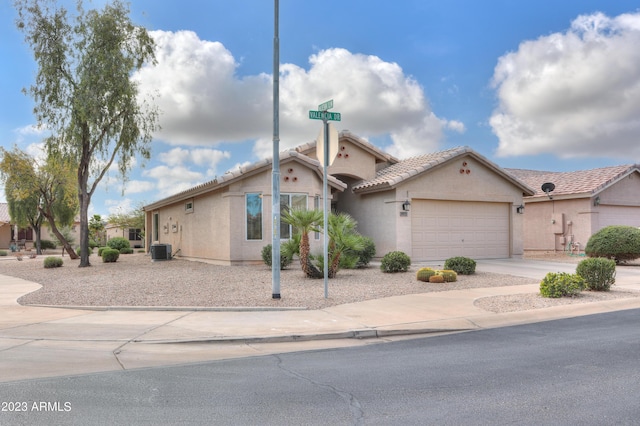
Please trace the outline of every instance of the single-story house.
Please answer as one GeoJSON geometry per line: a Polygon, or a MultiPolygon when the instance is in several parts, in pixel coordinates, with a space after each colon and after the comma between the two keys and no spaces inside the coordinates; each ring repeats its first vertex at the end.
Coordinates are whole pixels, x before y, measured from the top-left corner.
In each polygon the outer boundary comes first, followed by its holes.
{"type": "Polygon", "coordinates": [[[123,228],[116,225],[107,223],[105,227],[106,241],[110,240],[111,238],[118,237],[126,238],[129,242],[131,248],[144,248],[143,230],[139,228],[123,228]]]}
{"type": "MultiPolygon", "coordinates": [[[[344,131],[339,134],[338,153],[328,172],[332,210],[350,213],[358,222],[358,232],[374,239],[378,258],[390,251],[400,250],[406,253],[415,261],[441,260],[455,256],[465,256],[477,259],[518,257],[523,254],[523,216],[520,212],[524,196],[533,196],[536,192],[520,180],[470,148],[462,147],[400,160],[386,153],[349,131],[344,131]]],[[[267,159],[237,170],[144,207],[148,242],[147,247],[155,243],[171,245],[173,255],[206,259],[222,264],[236,264],[261,262],[261,249],[271,242],[272,161],[267,159]]],[[[323,208],[322,193],[323,168],[316,158],[315,141],[280,154],[280,180],[281,206],[304,206],[308,208],[323,208]]],[[[321,251],[322,241],[320,235],[311,236],[312,250],[321,251]]],[[[292,231],[288,225],[281,224],[281,239],[289,239],[292,231]]]]}
{"type": "Polygon", "coordinates": [[[640,227],[640,165],[620,165],[589,170],[566,172],[556,172],[514,169],[505,169],[510,173],[536,190],[535,194],[525,197],[524,232],[524,250],[582,252],[592,234],[609,225],[626,225],[640,227]],[[546,192],[541,188],[545,184],[553,184],[545,186],[546,192]]]}
{"type": "Polygon", "coordinates": [[[0,203],[0,249],[9,249],[12,239],[12,230],[11,221],[9,213],[8,204],[6,203],[0,203]]]}

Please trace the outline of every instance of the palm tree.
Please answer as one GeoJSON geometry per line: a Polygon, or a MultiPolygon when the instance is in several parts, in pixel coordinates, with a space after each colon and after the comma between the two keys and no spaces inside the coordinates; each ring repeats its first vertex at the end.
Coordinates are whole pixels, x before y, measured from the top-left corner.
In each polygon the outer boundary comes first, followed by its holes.
{"type": "Polygon", "coordinates": [[[282,215],[282,220],[286,223],[293,226],[300,235],[300,245],[299,256],[301,267],[306,276],[312,278],[323,278],[323,273],[310,262],[310,251],[309,232],[318,232],[320,223],[323,221],[323,213],[319,210],[309,210],[298,208],[294,208],[289,210],[284,211],[282,215]]]}
{"type": "Polygon", "coordinates": [[[332,214],[328,217],[328,234],[330,239],[329,243],[328,252],[329,261],[328,268],[328,278],[335,278],[340,264],[340,260],[343,255],[346,255],[363,249],[363,242],[362,238],[356,231],[357,222],[348,213],[332,214]]]}

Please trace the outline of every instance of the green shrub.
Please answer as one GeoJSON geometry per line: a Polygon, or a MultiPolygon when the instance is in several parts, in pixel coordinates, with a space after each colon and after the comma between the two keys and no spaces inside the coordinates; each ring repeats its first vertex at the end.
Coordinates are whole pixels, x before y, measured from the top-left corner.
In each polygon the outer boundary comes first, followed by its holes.
{"type": "Polygon", "coordinates": [[[640,229],[630,226],[614,225],[605,227],[591,236],[588,241],[585,250],[586,255],[590,257],[600,257],[612,259],[617,263],[633,260],[640,257],[640,229]]]}
{"type": "MultiPolygon", "coordinates": [[[[285,249],[281,246],[280,255],[280,270],[286,269],[286,267],[290,265],[292,261],[292,255],[285,249]]],[[[261,253],[262,258],[264,262],[267,266],[272,267],[272,244],[267,244],[269,245],[264,246],[261,253]]]]}
{"type": "Polygon", "coordinates": [[[403,252],[399,251],[394,251],[392,252],[386,253],[382,259],[380,268],[384,273],[406,272],[411,264],[410,257],[403,252]]]}
{"type": "Polygon", "coordinates": [[[419,281],[425,282],[429,282],[429,278],[437,273],[434,269],[428,267],[424,267],[419,269],[416,273],[416,279],[419,281]]]}
{"type": "Polygon", "coordinates": [[[360,250],[356,251],[357,258],[356,267],[361,268],[368,266],[371,260],[376,254],[376,249],[375,244],[372,238],[368,237],[361,236],[361,240],[363,248],[360,250]]]}
{"type": "Polygon", "coordinates": [[[104,250],[105,249],[110,248],[108,247],[99,247],[97,253],[98,256],[101,257],[104,250]]]}
{"type": "Polygon", "coordinates": [[[453,282],[457,281],[457,274],[455,271],[451,270],[440,270],[436,271],[436,275],[441,275],[443,278],[445,282],[453,282]]]}
{"type": "Polygon", "coordinates": [[[122,248],[119,250],[120,254],[131,254],[135,251],[131,248],[128,248],[124,247],[126,248],[122,248]]]}
{"type": "Polygon", "coordinates": [[[444,277],[441,275],[434,275],[429,278],[429,282],[432,283],[444,283],[445,281],[444,277]]]}
{"type": "Polygon", "coordinates": [[[595,291],[609,291],[611,286],[615,283],[616,269],[615,261],[611,259],[601,258],[590,258],[580,261],[575,272],[585,280],[586,288],[595,291]]]}
{"type": "Polygon", "coordinates": [[[122,237],[114,237],[107,241],[107,246],[111,248],[119,251],[123,248],[130,248],[130,241],[122,237]]]}
{"type": "MultiPolygon", "coordinates": [[[[81,254],[81,247],[77,247],[76,250],[77,255],[80,256],[81,254]]],[[[88,249],[88,253],[90,256],[93,252],[93,250],[90,246],[88,249]]]]}
{"type": "Polygon", "coordinates": [[[463,257],[454,257],[446,260],[444,264],[444,270],[451,270],[461,275],[470,275],[475,273],[476,263],[475,261],[469,258],[463,257]]]}
{"type": "Polygon", "coordinates": [[[565,296],[572,297],[577,296],[585,287],[585,282],[581,275],[565,273],[548,273],[540,284],[540,293],[542,297],[557,298],[565,296]]]}
{"type": "Polygon", "coordinates": [[[41,240],[40,242],[40,246],[42,250],[53,249],[57,248],[56,247],[56,243],[50,240],[41,240]]]}
{"type": "Polygon", "coordinates": [[[120,254],[119,250],[114,249],[110,248],[104,248],[102,251],[102,256],[101,256],[104,263],[109,263],[116,262],[118,259],[120,254]]]}
{"type": "Polygon", "coordinates": [[[5,250],[0,250],[0,256],[7,256],[8,254],[9,253],[5,250]]]}
{"type": "Polygon", "coordinates": [[[63,264],[63,259],[59,257],[46,257],[44,260],[44,268],[50,268],[61,267],[63,264]]]}

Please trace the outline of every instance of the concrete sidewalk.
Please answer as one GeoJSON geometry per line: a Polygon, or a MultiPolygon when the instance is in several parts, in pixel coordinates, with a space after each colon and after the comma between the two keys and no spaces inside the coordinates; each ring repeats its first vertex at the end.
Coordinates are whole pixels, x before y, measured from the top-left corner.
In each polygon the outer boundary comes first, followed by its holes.
{"type": "MultiPolygon", "coordinates": [[[[275,310],[211,311],[171,308],[100,310],[87,310],[41,307],[27,307],[16,304],[17,297],[40,288],[38,284],[7,276],[0,276],[0,353],[1,381],[6,381],[207,361],[211,360],[334,347],[342,347],[390,341],[418,334],[454,332],[536,322],[640,307],[640,298],[633,298],[562,306],[503,314],[497,314],[474,307],[474,301],[481,297],[538,292],[538,285],[498,287],[438,292],[394,297],[336,306],[319,310],[275,310]]],[[[548,272],[575,272],[575,264],[508,259],[478,262],[477,270],[541,279],[548,272]]],[[[640,268],[619,268],[615,287],[640,290],[640,268]]]]}

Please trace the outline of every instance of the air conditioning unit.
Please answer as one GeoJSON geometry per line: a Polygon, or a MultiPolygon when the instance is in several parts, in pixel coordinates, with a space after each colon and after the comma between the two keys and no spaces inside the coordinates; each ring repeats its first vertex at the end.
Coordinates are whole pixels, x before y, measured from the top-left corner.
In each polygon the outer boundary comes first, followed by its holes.
{"type": "Polygon", "coordinates": [[[169,244],[152,244],[150,252],[152,261],[163,260],[171,260],[171,254],[172,246],[169,244]]]}

